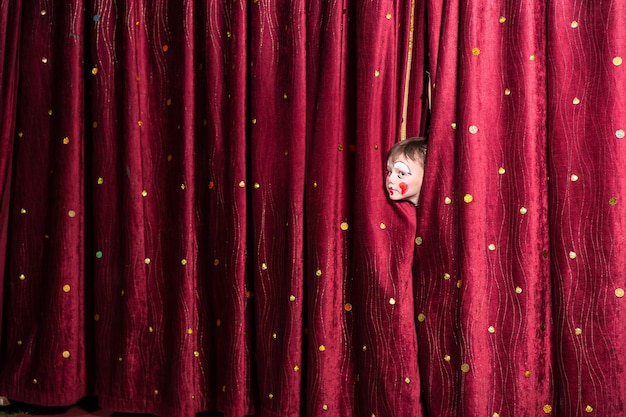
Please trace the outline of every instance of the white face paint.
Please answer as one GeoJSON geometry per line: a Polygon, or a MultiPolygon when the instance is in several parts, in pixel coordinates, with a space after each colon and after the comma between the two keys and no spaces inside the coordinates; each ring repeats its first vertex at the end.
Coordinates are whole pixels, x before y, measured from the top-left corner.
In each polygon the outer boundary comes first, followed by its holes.
{"type": "Polygon", "coordinates": [[[406,173],[410,174],[411,172],[409,166],[405,163],[401,161],[396,161],[393,166],[397,169],[406,173]]]}
{"type": "Polygon", "coordinates": [[[386,185],[390,199],[394,201],[409,201],[416,205],[418,204],[419,197],[421,189],[424,172],[424,168],[422,163],[417,161],[412,160],[403,156],[399,156],[395,161],[389,160],[387,164],[387,172],[386,185]]]}

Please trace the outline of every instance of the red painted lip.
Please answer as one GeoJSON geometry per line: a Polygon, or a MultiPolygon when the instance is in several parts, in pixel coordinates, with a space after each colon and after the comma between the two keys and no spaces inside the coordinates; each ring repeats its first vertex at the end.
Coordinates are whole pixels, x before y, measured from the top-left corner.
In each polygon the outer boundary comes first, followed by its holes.
{"type": "Polygon", "coordinates": [[[393,195],[394,193],[394,189],[392,187],[388,187],[388,191],[390,195],[393,195]]]}

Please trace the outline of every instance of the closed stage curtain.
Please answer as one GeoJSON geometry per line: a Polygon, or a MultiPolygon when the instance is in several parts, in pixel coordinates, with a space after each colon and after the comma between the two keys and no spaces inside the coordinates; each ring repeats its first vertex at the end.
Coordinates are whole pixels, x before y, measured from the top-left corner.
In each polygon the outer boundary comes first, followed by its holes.
{"type": "Polygon", "coordinates": [[[609,1],[364,0],[360,1],[258,0],[212,1],[0,0],[0,150],[0,265],[3,269],[0,394],[12,400],[43,405],[70,405],[87,396],[96,396],[101,407],[117,411],[188,417],[209,409],[230,416],[570,416],[623,414],[626,398],[621,317],[624,311],[624,183],[626,101],[623,97],[626,6],[609,1]],[[428,133],[429,145],[420,208],[387,200],[383,184],[387,149],[398,140],[428,133]]]}

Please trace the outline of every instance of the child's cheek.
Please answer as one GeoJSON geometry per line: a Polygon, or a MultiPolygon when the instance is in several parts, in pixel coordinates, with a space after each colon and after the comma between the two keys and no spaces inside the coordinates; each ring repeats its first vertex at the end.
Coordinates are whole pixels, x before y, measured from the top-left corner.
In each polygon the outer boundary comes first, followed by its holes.
{"type": "Polygon", "coordinates": [[[401,182],[399,185],[400,190],[402,195],[406,194],[406,193],[408,190],[408,184],[404,182],[401,182]]]}

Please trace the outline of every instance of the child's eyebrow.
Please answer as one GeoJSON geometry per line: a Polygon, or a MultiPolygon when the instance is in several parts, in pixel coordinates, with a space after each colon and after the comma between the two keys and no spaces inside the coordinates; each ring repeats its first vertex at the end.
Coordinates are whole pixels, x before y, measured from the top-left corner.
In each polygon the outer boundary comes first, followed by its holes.
{"type": "Polygon", "coordinates": [[[408,165],[401,161],[395,161],[393,167],[394,165],[394,168],[406,171],[410,173],[411,172],[409,167],[408,166],[408,165]]]}

